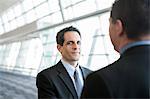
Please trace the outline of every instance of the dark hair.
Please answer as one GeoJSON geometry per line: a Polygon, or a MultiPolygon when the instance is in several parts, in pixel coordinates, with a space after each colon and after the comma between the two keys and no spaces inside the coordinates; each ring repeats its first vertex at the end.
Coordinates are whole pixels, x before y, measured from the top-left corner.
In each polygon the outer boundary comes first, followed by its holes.
{"type": "Polygon", "coordinates": [[[61,30],[57,33],[56,40],[57,44],[61,44],[59,45],[63,46],[64,40],[64,35],[66,32],[73,31],[77,32],[80,36],[81,37],[80,31],[76,28],[72,26],[68,27],[67,27],[61,30]]]}
{"type": "Polygon", "coordinates": [[[123,28],[126,33],[128,38],[138,38],[143,35],[146,35],[150,33],[150,0],[116,0],[113,5],[112,8],[111,15],[110,15],[112,19],[113,23],[114,22],[118,19],[121,20],[122,24],[123,24],[123,28]]]}

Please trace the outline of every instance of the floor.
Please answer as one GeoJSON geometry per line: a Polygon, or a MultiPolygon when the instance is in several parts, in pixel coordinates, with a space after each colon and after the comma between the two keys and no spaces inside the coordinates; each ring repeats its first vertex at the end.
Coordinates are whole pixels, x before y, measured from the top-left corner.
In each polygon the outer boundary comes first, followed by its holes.
{"type": "Polygon", "coordinates": [[[35,77],[26,76],[12,73],[8,72],[6,72],[0,71],[0,99],[37,99],[37,94],[36,81],[35,77]]]}

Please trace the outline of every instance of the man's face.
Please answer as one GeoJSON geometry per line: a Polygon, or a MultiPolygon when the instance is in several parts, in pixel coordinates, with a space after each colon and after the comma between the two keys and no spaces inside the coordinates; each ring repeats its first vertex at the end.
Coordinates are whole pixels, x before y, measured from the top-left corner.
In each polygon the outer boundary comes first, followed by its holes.
{"type": "Polygon", "coordinates": [[[78,61],[80,57],[80,50],[81,40],[80,36],[77,32],[71,31],[67,32],[64,34],[64,41],[63,46],[59,45],[60,46],[59,50],[62,55],[62,58],[68,62],[71,62],[78,61]]]}
{"type": "Polygon", "coordinates": [[[118,32],[116,28],[118,28],[116,24],[117,23],[113,23],[111,17],[109,20],[109,34],[110,38],[115,50],[118,51],[118,49],[119,39],[117,33],[118,35],[117,31],[118,32]]]}

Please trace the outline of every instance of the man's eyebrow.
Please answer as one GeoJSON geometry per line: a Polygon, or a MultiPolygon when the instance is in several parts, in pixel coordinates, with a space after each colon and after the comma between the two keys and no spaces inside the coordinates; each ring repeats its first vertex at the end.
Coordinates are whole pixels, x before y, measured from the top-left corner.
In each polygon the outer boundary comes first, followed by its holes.
{"type": "Polygon", "coordinates": [[[69,40],[71,41],[66,41],[66,43],[74,43],[76,42],[69,40]]]}
{"type": "Polygon", "coordinates": [[[66,42],[75,42],[71,40],[69,41],[66,42]]]}
{"type": "Polygon", "coordinates": [[[68,44],[69,42],[73,43],[78,42],[76,43],[81,42],[80,40],[76,41],[69,40],[71,41],[67,41],[68,44]]]}

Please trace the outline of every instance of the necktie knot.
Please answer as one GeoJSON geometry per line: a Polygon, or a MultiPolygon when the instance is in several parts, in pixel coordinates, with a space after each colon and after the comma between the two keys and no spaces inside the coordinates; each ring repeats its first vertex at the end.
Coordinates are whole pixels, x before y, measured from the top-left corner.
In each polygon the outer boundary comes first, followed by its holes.
{"type": "Polygon", "coordinates": [[[77,70],[75,70],[74,73],[74,79],[77,80],[78,74],[77,70]]]}

